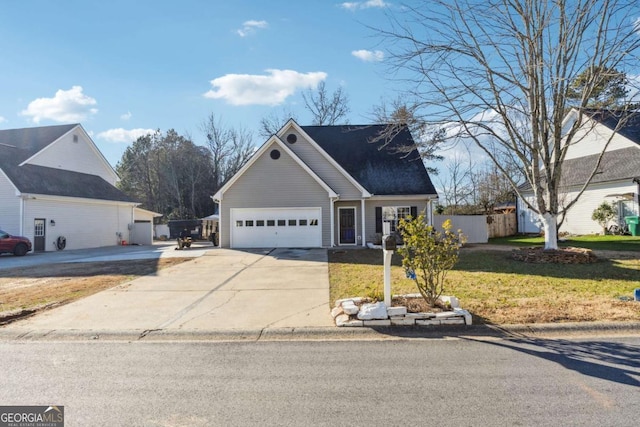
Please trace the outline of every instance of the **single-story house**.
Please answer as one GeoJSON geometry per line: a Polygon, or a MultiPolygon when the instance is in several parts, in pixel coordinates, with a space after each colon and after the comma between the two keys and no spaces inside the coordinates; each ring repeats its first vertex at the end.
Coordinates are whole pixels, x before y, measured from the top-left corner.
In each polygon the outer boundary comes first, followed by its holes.
{"type": "Polygon", "coordinates": [[[427,221],[432,222],[432,204],[438,197],[409,130],[403,126],[391,140],[375,142],[386,128],[385,125],[353,126],[301,126],[291,119],[258,149],[250,159],[213,197],[219,205],[219,239],[221,247],[242,248],[269,247],[309,247],[362,246],[380,239],[385,221],[390,223],[393,230],[400,218],[426,211],[427,221]]]}
{"type": "MultiPolygon", "coordinates": [[[[598,157],[607,141],[611,139],[596,174],[587,188],[573,207],[569,210],[559,231],[574,234],[593,234],[602,232],[601,226],[591,218],[593,212],[603,201],[612,202],[618,207],[618,223],[624,222],[624,217],[639,215],[640,208],[640,113],[630,113],[621,124],[621,117],[618,112],[589,110],[583,115],[584,124],[574,140],[578,142],[568,148],[566,159],[563,165],[561,203],[567,203],[575,198],[595,165],[598,157]]],[[[519,233],[539,233],[542,228],[537,215],[526,207],[524,202],[521,198],[518,202],[519,222],[519,233]]],[[[570,126],[572,120],[576,120],[578,112],[574,110],[565,119],[566,129],[570,126]]],[[[533,201],[533,191],[527,190],[523,196],[533,201]]]]}
{"type": "Polygon", "coordinates": [[[132,236],[138,236],[145,244],[150,239],[137,231],[138,227],[149,228],[146,222],[139,223],[135,221],[148,221],[149,214],[136,210],[138,203],[114,186],[119,178],[80,123],[64,125],[0,130],[0,227],[7,232],[26,236],[32,240],[35,251],[49,251],[117,245],[123,241],[132,242],[132,236]]]}

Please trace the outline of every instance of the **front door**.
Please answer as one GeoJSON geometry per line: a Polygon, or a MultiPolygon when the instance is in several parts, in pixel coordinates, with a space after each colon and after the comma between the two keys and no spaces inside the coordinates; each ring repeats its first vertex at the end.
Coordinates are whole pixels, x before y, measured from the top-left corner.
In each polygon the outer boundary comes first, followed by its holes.
{"type": "Polygon", "coordinates": [[[355,216],[355,208],[339,208],[339,244],[343,245],[356,244],[355,216]]]}
{"type": "Polygon", "coordinates": [[[34,252],[40,252],[45,251],[45,243],[46,219],[34,219],[34,252]]]}

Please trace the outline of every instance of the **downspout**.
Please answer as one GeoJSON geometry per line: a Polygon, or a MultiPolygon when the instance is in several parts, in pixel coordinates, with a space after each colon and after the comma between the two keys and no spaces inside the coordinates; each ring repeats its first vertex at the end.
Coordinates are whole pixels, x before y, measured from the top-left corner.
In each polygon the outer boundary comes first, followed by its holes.
{"type": "Polygon", "coordinates": [[[637,214],[640,215],[640,177],[637,177],[633,179],[633,182],[637,184],[636,203],[637,210],[636,211],[637,214]]]}
{"type": "Polygon", "coordinates": [[[336,199],[338,198],[330,197],[330,233],[331,231],[330,247],[334,247],[335,245],[335,240],[334,209],[334,204],[336,199]]]}

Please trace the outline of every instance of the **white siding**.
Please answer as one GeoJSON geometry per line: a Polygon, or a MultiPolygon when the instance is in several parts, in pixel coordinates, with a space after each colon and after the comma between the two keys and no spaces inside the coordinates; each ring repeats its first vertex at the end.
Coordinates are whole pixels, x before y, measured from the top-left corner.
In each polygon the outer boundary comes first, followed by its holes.
{"type": "Polygon", "coordinates": [[[87,139],[86,135],[79,126],[71,132],[65,135],[57,141],[47,147],[31,159],[28,163],[53,168],[60,169],[100,176],[112,185],[116,185],[117,177],[114,172],[104,159],[95,146],[93,142],[87,139]],[[78,137],[74,143],[74,135],[78,137]]]}
{"type": "MultiPolygon", "coordinates": [[[[606,197],[614,194],[633,193],[637,192],[637,185],[629,181],[625,183],[620,183],[592,184],[587,191],[585,191],[578,201],[569,211],[566,218],[559,231],[574,234],[591,234],[602,233],[603,230],[597,222],[591,219],[592,213],[603,201],[612,202],[616,201],[620,198],[614,197],[606,197]]],[[[568,192],[566,197],[570,200],[574,198],[578,191],[568,192]]]]}
{"type": "Polygon", "coordinates": [[[230,208],[275,208],[320,207],[322,211],[322,246],[330,246],[330,201],[328,192],[305,171],[296,161],[277,145],[273,142],[263,153],[223,194],[220,209],[220,247],[230,247],[230,208]],[[271,159],[270,154],[273,149],[279,149],[281,156],[278,160],[271,159]]]}
{"type": "MultiPolygon", "coordinates": [[[[601,153],[606,143],[613,132],[604,126],[599,124],[592,128],[587,124],[584,128],[579,131],[574,139],[577,142],[571,145],[567,151],[566,160],[597,154],[601,153]]],[[[616,134],[607,147],[607,152],[624,148],[635,147],[640,148],[637,144],[618,134],[616,134]]]]}
{"type": "Polygon", "coordinates": [[[34,233],[34,218],[46,218],[46,230],[45,251],[55,251],[55,240],[60,236],[66,237],[66,249],[78,249],[117,245],[122,240],[130,241],[130,234],[129,225],[133,222],[132,213],[133,207],[129,205],[110,203],[94,203],[70,199],[61,200],[49,199],[31,199],[25,201],[25,210],[24,235],[33,241],[34,233]],[[53,219],[55,225],[50,224],[53,219]],[[121,233],[121,239],[117,233],[121,233]]]}
{"type": "Polygon", "coordinates": [[[361,198],[362,193],[306,139],[301,135],[291,129],[284,133],[282,139],[287,146],[325,182],[338,194],[342,200],[352,200],[361,198]],[[293,144],[287,143],[287,135],[291,133],[295,134],[298,140],[293,144]]]}
{"type": "Polygon", "coordinates": [[[13,234],[22,234],[22,230],[20,228],[20,207],[21,199],[16,195],[16,191],[12,184],[6,177],[4,173],[0,169],[0,229],[13,234]]]}
{"type": "MultiPolygon", "coordinates": [[[[517,207],[518,217],[517,219],[518,223],[518,232],[525,234],[536,234],[541,232],[541,223],[538,215],[529,209],[523,201],[519,197],[518,202],[518,209],[517,207]]],[[[535,202],[533,196],[529,196],[525,198],[531,203],[534,204],[535,202]]]]}

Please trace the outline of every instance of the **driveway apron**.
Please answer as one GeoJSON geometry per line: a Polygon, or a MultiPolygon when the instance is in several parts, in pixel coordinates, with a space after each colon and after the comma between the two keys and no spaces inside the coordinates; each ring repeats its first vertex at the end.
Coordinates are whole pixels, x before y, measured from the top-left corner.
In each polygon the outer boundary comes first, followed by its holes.
{"type": "Polygon", "coordinates": [[[333,325],[329,310],[329,293],[327,251],[323,249],[274,249],[243,251],[238,250],[214,249],[193,260],[158,271],[155,275],[146,276],[69,304],[6,326],[35,332],[69,330],[147,331],[152,330],[235,330],[273,328],[328,327],[333,325]]]}

